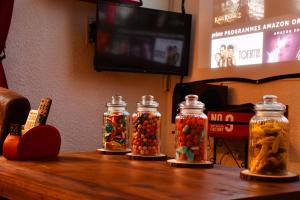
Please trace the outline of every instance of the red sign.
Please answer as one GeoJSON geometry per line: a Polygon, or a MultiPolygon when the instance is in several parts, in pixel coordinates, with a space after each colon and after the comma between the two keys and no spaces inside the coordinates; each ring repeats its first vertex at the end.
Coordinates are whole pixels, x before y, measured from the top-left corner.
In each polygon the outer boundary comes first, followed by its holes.
{"type": "Polygon", "coordinates": [[[252,118],[254,114],[250,113],[228,112],[216,112],[210,111],[212,112],[208,112],[208,118],[209,122],[208,127],[208,135],[211,137],[229,137],[248,138],[249,136],[249,122],[251,118],[252,118]]]}

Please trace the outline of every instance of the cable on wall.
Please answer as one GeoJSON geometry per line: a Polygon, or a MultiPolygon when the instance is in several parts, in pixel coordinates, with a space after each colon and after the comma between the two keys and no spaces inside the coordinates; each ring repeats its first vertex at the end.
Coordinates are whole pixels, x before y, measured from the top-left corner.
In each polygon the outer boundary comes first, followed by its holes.
{"type": "Polygon", "coordinates": [[[184,13],[185,15],[185,0],[182,0],[181,7],[183,15],[184,13]]]}
{"type": "Polygon", "coordinates": [[[202,83],[207,83],[224,82],[228,81],[239,82],[255,84],[261,84],[274,81],[283,79],[296,78],[300,78],[300,73],[295,73],[293,74],[289,74],[274,76],[264,78],[255,80],[253,79],[244,78],[232,77],[223,78],[211,79],[202,80],[196,81],[202,83]]]}
{"type": "MultiPolygon", "coordinates": [[[[181,6],[182,14],[186,14],[185,9],[185,0],[182,0],[181,6]]],[[[180,84],[184,83],[183,82],[184,75],[182,74],[181,73],[180,80],[180,84]]]]}

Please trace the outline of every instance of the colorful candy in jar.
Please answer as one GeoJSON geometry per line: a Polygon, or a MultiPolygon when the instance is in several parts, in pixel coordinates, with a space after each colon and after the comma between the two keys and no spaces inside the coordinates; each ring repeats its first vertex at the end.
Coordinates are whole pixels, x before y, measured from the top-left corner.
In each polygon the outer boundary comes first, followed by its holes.
{"type": "Polygon", "coordinates": [[[283,175],[286,173],[287,169],[288,147],[288,141],[287,137],[288,131],[288,122],[281,122],[273,120],[263,122],[254,122],[250,124],[251,142],[251,148],[249,152],[249,168],[251,173],[260,174],[283,175]]]}
{"type": "Polygon", "coordinates": [[[207,161],[207,116],[203,112],[204,108],[204,104],[198,100],[198,95],[188,95],[184,98],[187,100],[179,104],[180,112],[176,117],[176,160],[180,161],[195,162],[203,162],[207,161]]]}
{"type": "Polygon", "coordinates": [[[180,119],[176,119],[177,140],[176,143],[177,148],[176,149],[176,158],[177,160],[186,161],[207,161],[206,144],[205,124],[206,122],[204,118],[188,116],[180,119]]]}
{"type": "Polygon", "coordinates": [[[104,122],[103,138],[104,148],[108,150],[126,150],[127,148],[127,142],[128,128],[127,130],[128,125],[129,117],[125,115],[111,114],[113,115],[107,116],[104,118],[105,124],[104,122]]]}
{"type": "Polygon", "coordinates": [[[161,114],[157,111],[158,103],[154,101],[154,97],[150,95],[146,95],[141,98],[141,101],[137,105],[137,112],[132,115],[133,126],[132,129],[132,142],[131,140],[132,148],[132,153],[137,155],[146,156],[154,156],[160,154],[160,124],[161,114]]]}
{"type": "Polygon", "coordinates": [[[159,154],[160,150],[159,143],[159,135],[160,117],[153,115],[155,114],[149,113],[145,113],[141,114],[137,114],[133,116],[134,127],[133,128],[132,148],[132,152],[135,154],[146,155],[152,155],[159,154]]]}
{"type": "Polygon", "coordinates": [[[287,174],[288,155],[289,149],[289,122],[287,118],[283,115],[286,110],[286,106],[283,104],[277,101],[277,96],[273,95],[263,95],[263,101],[255,104],[255,108],[256,114],[251,119],[249,125],[249,135],[250,133],[248,151],[249,152],[248,159],[248,169],[250,173],[262,175],[283,176],[287,174]]]}
{"type": "Polygon", "coordinates": [[[127,104],[125,102],[122,97],[123,96],[112,96],[112,100],[106,104],[108,109],[107,112],[104,113],[103,120],[102,137],[102,141],[104,149],[109,150],[128,150],[128,140],[129,132],[128,134],[129,126],[129,114],[125,109],[127,104]]]}

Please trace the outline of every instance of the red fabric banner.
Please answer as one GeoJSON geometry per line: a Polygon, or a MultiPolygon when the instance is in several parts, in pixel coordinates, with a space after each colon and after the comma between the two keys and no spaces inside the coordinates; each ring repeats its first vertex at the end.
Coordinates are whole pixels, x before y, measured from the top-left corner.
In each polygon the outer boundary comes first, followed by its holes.
{"type": "MultiPolygon", "coordinates": [[[[8,31],[10,26],[13,8],[14,0],[0,0],[0,55],[3,51],[5,47],[6,37],[7,39],[8,31]]],[[[0,87],[4,87],[7,88],[7,83],[3,67],[1,60],[0,63],[0,87]]]]}

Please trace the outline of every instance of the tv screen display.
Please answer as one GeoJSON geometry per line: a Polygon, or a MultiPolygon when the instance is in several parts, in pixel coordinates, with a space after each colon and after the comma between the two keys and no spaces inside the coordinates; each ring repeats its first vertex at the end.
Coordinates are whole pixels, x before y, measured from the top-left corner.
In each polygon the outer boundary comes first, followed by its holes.
{"type": "Polygon", "coordinates": [[[191,25],[191,15],[172,12],[139,7],[136,7],[99,0],[97,8],[97,30],[94,62],[96,71],[101,71],[105,70],[112,71],[138,72],[142,72],[164,74],[187,75],[188,71],[191,25]]]}
{"type": "MultiPolygon", "coordinates": [[[[232,77],[256,79],[300,73],[300,0],[210,0],[207,7],[212,12],[206,11],[207,20],[205,22],[209,30],[203,33],[203,28],[204,20],[202,19],[203,24],[197,28],[202,33],[201,37],[205,34],[206,40],[202,39],[201,49],[208,49],[208,53],[203,57],[203,50],[201,55],[195,55],[202,58],[196,64],[198,69],[197,73],[201,75],[201,80],[232,77]],[[204,47],[203,41],[206,42],[204,47]]],[[[204,10],[198,12],[204,12],[204,10]]]]}

